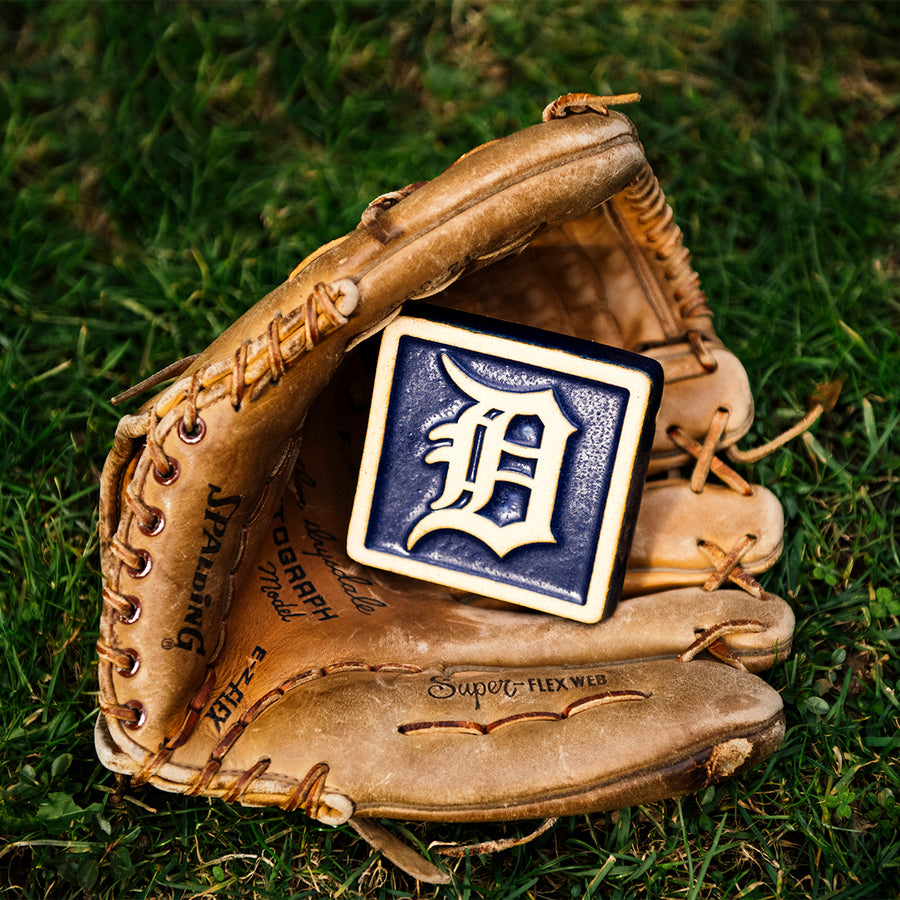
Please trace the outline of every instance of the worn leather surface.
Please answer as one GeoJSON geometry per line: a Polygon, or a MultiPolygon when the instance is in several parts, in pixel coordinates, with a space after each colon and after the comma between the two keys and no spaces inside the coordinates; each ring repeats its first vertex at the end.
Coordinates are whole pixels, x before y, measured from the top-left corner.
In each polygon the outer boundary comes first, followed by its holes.
{"type": "MultiPolygon", "coordinates": [[[[480,821],[536,817],[631,805],[696,789],[747,767],[774,749],[782,734],[780,698],[761,678],[708,661],[652,660],[525,668],[449,669],[433,667],[419,673],[384,669],[364,672],[349,666],[308,680],[302,687],[288,692],[246,727],[206,786],[206,793],[223,796],[265,756],[270,765],[240,798],[249,805],[280,805],[316,766],[328,760],[324,789],[314,810],[318,817],[344,821],[348,815],[447,821],[480,821]],[[737,740],[741,748],[728,766],[708,763],[713,748],[737,740]]],[[[222,739],[203,723],[194,748],[177,753],[157,776],[167,786],[188,789],[210,758],[194,751],[213,748],[222,739]]],[[[263,678],[265,658],[253,670],[263,678]]]]}
{"type": "Polygon", "coordinates": [[[208,347],[178,380],[121,421],[102,479],[101,528],[104,601],[100,638],[98,752],[106,766],[169,789],[297,810],[331,823],[376,816],[475,821],[609,808],[684,792],[742,770],[774,750],[783,729],[780,698],[756,676],[687,651],[697,641],[760,672],[789,652],[794,617],[783,601],[755,588],[750,575],[768,568],[780,552],[783,523],[776,498],[759,485],[744,493],[709,482],[697,490],[680,477],[648,481],[625,582],[629,598],[607,622],[583,625],[454,594],[446,589],[362,568],[345,556],[344,543],[368,401],[365,343],[347,356],[347,349],[377,330],[405,300],[424,297],[652,354],[663,363],[667,379],[651,471],[657,475],[691,458],[667,437],[673,423],[702,443],[718,408],[729,412],[718,446],[736,442],[752,422],[752,402],[744,371],[714,333],[708,307],[629,120],[618,114],[587,113],[547,122],[474,151],[430,183],[375,205],[354,232],[322,249],[208,347]],[[750,586],[744,591],[709,587],[715,574],[750,586]],[[739,546],[726,571],[715,560],[739,546]]]}

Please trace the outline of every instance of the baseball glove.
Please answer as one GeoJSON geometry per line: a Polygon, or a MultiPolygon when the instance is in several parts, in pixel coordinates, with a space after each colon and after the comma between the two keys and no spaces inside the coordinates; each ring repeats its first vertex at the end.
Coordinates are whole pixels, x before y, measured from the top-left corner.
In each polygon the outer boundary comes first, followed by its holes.
{"type": "Polygon", "coordinates": [[[101,710],[96,729],[96,749],[107,768],[172,791],[303,812],[324,823],[349,824],[402,868],[424,881],[446,882],[448,874],[391,836],[377,818],[469,822],[522,819],[618,808],[695,790],[753,766],[777,747],[784,730],[780,696],[755,675],[789,653],[794,619],[786,603],[762,590],[754,576],[771,566],[781,550],[783,519],[779,503],[766,488],[749,485],[719,457],[751,427],[753,408],[746,372],[719,339],[682,238],[629,119],[606,108],[612,99],[570,95],[549,106],[540,124],[475,149],[433,180],[378,197],[364,212],[360,226],[314,253],[201,354],[161,374],[177,380],[120,422],[101,482],[103,610],[98,648],[101,710]],[[406,300],[425,298],[654,356],[666,372],[662,406],[625,581],[625,599],[610,619],[588,626],[363,567],[346,556],[346,532],[365,428],[370,376],[365,339],[379,331],[406,300]]]}

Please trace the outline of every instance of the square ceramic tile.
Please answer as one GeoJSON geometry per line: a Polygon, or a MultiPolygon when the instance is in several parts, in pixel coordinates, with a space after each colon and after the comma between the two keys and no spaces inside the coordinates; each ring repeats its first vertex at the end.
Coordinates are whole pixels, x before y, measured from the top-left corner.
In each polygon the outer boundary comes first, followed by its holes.
{"type": "Polygon", "coordinates": [[[612,612],[621,589],[625,561],[640,498],[662,386],[662,370],[654,360],[591,342],[421,304],[411,304],[383,332],[364,453],[348,538],[348,553],[361,563],[581,621],[595,622],[612,612]]]}

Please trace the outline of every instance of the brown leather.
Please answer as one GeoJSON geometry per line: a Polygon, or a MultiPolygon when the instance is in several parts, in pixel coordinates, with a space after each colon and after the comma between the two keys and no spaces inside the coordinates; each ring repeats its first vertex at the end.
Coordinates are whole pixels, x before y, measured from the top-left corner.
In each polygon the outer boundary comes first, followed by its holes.
{"type": "Polygon", "coordinates": [[[703,583],[714,573],[716,566],[705,546],[712,545],[726,554],[743,540],[750,545],[740,559],[741,568],[747,573],[758,574],[771,568],[782,552],[784,523],[782,507],[776,497],[764,487],[755,485],[751,496],[744,496],[725,486],[707,484],[702,493],[694,493],[687,482],[678,478],[650,482],[646,485],[633,541],[624,591],[627,595],[703,583]]]}
{"type": "Polygon", "coordinates": [[[685,792],[739,771],[774,750],[783,729],[780,698],[754,675],[788,653],[794,620],[786,603],[764,592],[751,576],[772,564],[780,549],[782,522],[779,504],[764,488],[709,484],[709,457],[747,432],[753,408],[743,369],[720,343],[679,233],[627,118],[602,110],[554,119],[473,151],[433,181],[378,198],[355,231],[318,251],[195,359],[178,380],[121,421],[101,482],[101,530],[104,606],[98,645],[101,710],[96,748],[106,766],[168,789],[305,812],[325,822],[348,822],[419,878],[445,880],[444,874],[397,848],[367,816],[480,821],[609,808],[685,792]],[[649,353],[662,360],[667,380],[651,471],[657,473],[701,455],[692,478],[648,482],[626,583],[632,595],[609,621],[589,626],[454,595],[446,589],[366,569],[348,560],[344,544],[368,401],[367,375],[355,344],[384,325],[404,300],[436,295],[435,299],[649,353]],[[346,356],[340,377],[322,392],[346,356]]]}
{"type": "Polygon", "coordinates": [[[434,666],[420,672],[391,669],[365,670],[358,664],[309,675],[300,687],[287,689],[244,725],[221,763],[211,755],[228,735],[206,727],[197,731],[197,748],[181,752],[157,771],[156,784],[187,791],[211,768],[204,792],[253,805],[284,805],[318,766],[324,767],[316,794],[297,798],[315,818],[338,823],[350,818],[382,817],[439,821],[492,821],[565,814],[632,805],[697,789],[749,766],[781,739],[781,698],[758,677],[709,661],[680,662],[666,659],[527,668],[451,669],[434,666]],[[745,748],[729,768],[705,767],[713,747],[737,740],[745,748]],[[240,785],[242,774],[257,769],[254,780],[240,785]],[[761,735],[765,745],[753,746],[761,735]]]}

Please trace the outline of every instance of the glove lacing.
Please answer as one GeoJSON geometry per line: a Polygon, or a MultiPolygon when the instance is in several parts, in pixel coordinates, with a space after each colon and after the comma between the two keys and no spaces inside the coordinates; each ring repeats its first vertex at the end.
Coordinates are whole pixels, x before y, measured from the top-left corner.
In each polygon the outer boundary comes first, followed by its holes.
{"type": "MultiPolygon", "coordinates": [[[[198,411],[226,394],[236,410],[247,399],[254,401],[268,384],[278,382],[286,367],[314,346],[326,334],[345,323],[358,303],[359,293],[356,284],[347,279],[331,284],[316,284],[303,303],[286,316],[276,313],[262,337],[242,343],[233,358],[199,367],[190,377],[174,384],[145,414],[127,418],[122,433],[130,441],[142,440],[150,461],[150,471],[159,485],[174,485],[180,474],[179,461],[164,451],[163,442],[169,431],[162,423],[180,405],[182,412],[174,427],[181,441],[191,445],[203,440],[207,429],[198,411]]],[[[152,554],[144,548],[135,548],[121,538],[133,520],[139,532],[149,538],[161,533],[166,523],[162,511],[143,502],[133,477],[122,491],[122,501],[129,514],[120,521],[116,534],[110,539],[109,550],[134,579],[146,577],[153,568],[152,554]]],[[[211,685],[209,677],[190,705],[184,724],[164,740],[158,752],[145,767],[145,780],[193,730],[200,707],[195,706],[201,697],[205,700],[211,685]]],[[[135,675],[141,664],[136,650],[115,647],[101,638],[96,645],[101,663],[108,664],[123,678],[135,675]]],[[[102,592],[103,601],[115,610],[117,622],[130,625],[137,622],[142,612],[139,598],[121,593],[105,580],[102,592]]],[[[139,701],[130,701],[124,704],[102,703],[100,710],[132,729],[138,729],[146,722],[146,711],[139,701]]],[[[166,368],[113,399],[113,404],[122,402],[173,377],[181,376],[197,358],[191,357],[166,368]]]]}

